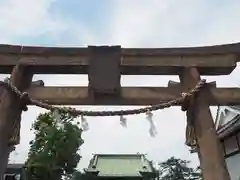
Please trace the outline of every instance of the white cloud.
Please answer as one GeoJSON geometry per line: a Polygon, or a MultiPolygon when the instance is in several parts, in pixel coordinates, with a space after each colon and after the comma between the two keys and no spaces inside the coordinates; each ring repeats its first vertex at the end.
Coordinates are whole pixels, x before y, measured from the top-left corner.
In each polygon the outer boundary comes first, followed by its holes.
{"type": "MultiPolygon", "coordinates": [[[[54,4],[57,0],[3,0],[0,3],[0,16],[3,17],[0,21],[0,30],[1,32],[0,37],[0,41],[6,43],[22,43],[17,39],[28,38],[33,38],[38,37],[42,35],[47,35],[51,37],[51,40],[55,38],[60,39],[64,36],[65,40],[66,38],[74,36],[74,38],[81,39],[80,35],[84,34],[84,40],[87,40],[89,42],[93,41],[92,37],[87,29],[80,23],[72,21],[61,16],[54,16],[51,12],[51,8],[54,8],[54,4]]],[[[77,44],[75,41],[73,44],[77,44]]],[[[67,43],[64,45],[68,45],[67,43]]],[[[64,40],[61,41],[64,42],[64,40]]]]}
{"type": "Polygon", "coordinates": [[[237,1],[233,1],[232,3],[228,3],[223,7],[219,7],[214,16],[212,18],[210,15],[209,19],[211,20],[207,27],[205,27],[206,29],[205,34],[204,34],[202,39],[202,43],[206,42],[210,44],[231,43],[240,41],[240,34],[238,33],[240,29],[240,22],[237,20],[240,18],[240,14],[238,10],[238,8],[240,3],[237,1]]]}
{"type": "Polygon", "coordinates": [[[122,1],[116,1],[114,12],[115,12],[115,16],[112,16],[112,26],[111,33],[112,37],[111,42],[119,42],[125,46],[147,46],[164,46],[183,45],[187,45],[192,42],[195,27],[194,26],[203,14],[197,14],[204,9],[205,5],[204,1],[190,1],[192,0],[178,1],[174,0],[166,1],[162,0],[162,1],[155,0],[149,1],[139,0],[141,1],[128,1],[124,0],[122,1]],[[187,33],[191,33],[187,36],[186,38],[187,33]]]}
{"type": "Polygon", "coordinates": [[[53,21],[49,15],[48,9],[53,1],[49,0],[24,0],[20,1],[16,0],[5,0],[1,3],[0,10],[0,14],[2,18],[0,22],[0,29],[2,33],[1,37],[1,41],[11,41],[13,38],[25,36],[33,36],[40,35],[47,32],[51,31],[55,31],[61,27],[59,23],[53,21]]]}
{"type": "MultiPolygon", "coordinates": [[[[5,33],[0,34],[0,41],[13,43],[15,38],[37,36],[45,33],[55,37],[65,31],[71,32],[75,38],[74,41],[69,42],[70,45],[79,45],[79,40],[86,42],[86,44],[120,44],[124,47],[155,47],[178,46],[187,46],[208,44],[225,43],[240,40],[239,30],[240,26],[239,18],[240,12],[237,8],[240,4],[238,1],[230,3],[223,7],[218,7],[210,6],[209,1],[194,1],[186,0],[181,2],[174,0],[130,0],[132,1],[123,0],[115,1],[112,13],[108,12],[111,19],[106,29],[106,34],[91,34],[91,29],[86,29],[84,24],[51,16],[48,10],[54,1],[44,0],[24,0],[20,1],[14,0],[5,0],[0,7],[0,15],[5,17],[4,20],[0,20],[0,30],[5,33]],[[101,37],[108,37],[106,40],[101,37]]],[[[184,144],[185,116],[178,107],[157,112],[154,118],[159,132],[157,138],[150,138],[148,134],[148,126],[144,116],[137,116],[129,117],[129,126],[126,130],[120,126],[118,118],[90,118],[90,131],[84,134],[85,143],[81,150],[84,159],[81,163],[81,167],[86,166],[92,153],[104,153],[138,152],[148,153],[150,157],[159,160],[163,160],[170,156],[176,156],[192,160],[196,165],[197,161],[196,156],[190,155],[184,144]]],[[[22,160],[27,154],[26,146],[31,138],[29,130],[32,121],[41,110],[37,108],[31,108],[31,110],[23,115],[22,126],[22,138],[21,145],[17,148],[20,155],[15,157],[16,162],[22,160]]],[[[142,85],[163,86],[171,79],[177,80],[177,77],[151,77],[143,76],[140,82],[135,79],[138,77],[123,77],[121,82],[125,85],[142,85]]],[[[49,76],[48,78],[41,76],[35,77],[42,80],[43,77],[47,85],[87,85],[87,78],[82,76],[61,77],[49,76]]],[[[232,75],[220,78],[207,78],[210,80],[217,80],[222,85],[234,85],[239,84],[238,80],[239,72],[235,71],[232,75]]]]}
{"type": "Polygon", "coordinates": [[[126,47],[133,46],[144,47],[146,46],[157,47],[161,46],[166,47],[178,46],[209,45],[220,43],[235,42],[240,40],[240,36],[237,32],[240,27],[240,23],[238,21],[240,14],[237,8],[240,2],[236,1],[232,1],[231,3],[219,3],[218,7],[214,2],[204,1],[196,1],[186,0],[182,1],[170,0],[153,0],[149,1],[141,0],[138,1],[134,0],[131,1],[124,0],[120,1],[115,1],[114,16],[113,14],[110,29],[111,38],[108,42],[119,44],[119,43],[126,47]]]}

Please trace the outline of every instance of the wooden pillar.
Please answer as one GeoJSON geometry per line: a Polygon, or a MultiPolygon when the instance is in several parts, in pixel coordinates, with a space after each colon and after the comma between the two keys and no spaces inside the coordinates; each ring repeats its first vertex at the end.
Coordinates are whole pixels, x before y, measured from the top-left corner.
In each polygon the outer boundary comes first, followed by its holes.
{"type": "MultiPolygon", "coordinates": [[[[3,178],[3,175],[6,169],[10,152],[14,146],[16,144],[9,144],[9,141],[13,134],[15,128],[14,124],[16,124],[20,126],[21,115],[22,111],[20,100],[16,95],[6,88],[3,93],[2,92],[0,107],[0,180],[4,179],[3,178]],[[18,121],[17,123],[15,122],[18,121]]],[[[26,67],[22,65],[19,65],[15,66],[12,72],[10,80],[12,84],[16,87],[21,91],[23,91],[27,88],[28,88],[31,83],[33,75],[32,73],[28,71],[26,67]]]]}
{"type": "MultiPolygon", "coordinates": [[[[207,100],[204,96],[205,93],[203,89],[203,92],[200,92],[194,102],[194,105],[189,107],[188,111],[192,111],[193,109],[194,115],[193,123],[196,139],[201,168],[203,173],[204,180],[230,180],[230,178],[226,165],[222,148],[221,147],[219,139],[218,139],[213,120],[207,100]]],[[[200,75],[196,68],[187,68],[183,70],[180,76],[180,80],[184,91],[188,91],[193,88],[194,88],[197,83],[200,79],[200,75]]]]}

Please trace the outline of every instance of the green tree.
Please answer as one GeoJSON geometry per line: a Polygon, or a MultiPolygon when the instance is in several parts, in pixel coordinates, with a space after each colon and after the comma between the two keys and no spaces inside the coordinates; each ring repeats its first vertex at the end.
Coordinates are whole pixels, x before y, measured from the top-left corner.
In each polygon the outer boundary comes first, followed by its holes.
{"type": "Polygon", "coordinates": [[[188,164],[191,162],[184,160],[179,159],[172,157],[167,160],[166,161],[159,164],[159,170],[160,180],[201,180],[202,178],[201,170],[199,167],[195,169],[188,166],[188,164]]]}
{"type": "Polygon", "coordinates": [[[69,179],[75,171],[75,169],[81,157],[78,151],[83,142],[81,137],[82,131],[78,126],[78,124],[73,124],[75,118],[69,114],[65,113],[60,113],[58,119],[53,111],[48,113],[40,114],[37,119],[33,124],[33,128],[35,136],[34,140],[30,142],[30,149],[26,163],[26,172],[28,179],[41,180],[45,179],[45,180],[49,179],[54,180],[69,179]]]}
{"type": "Polygon", "coordinates": [[[84,174],[83,173],[79,171],[75,171],[73,174],[72,179],[70,180],[84,180],[84,174]]]}

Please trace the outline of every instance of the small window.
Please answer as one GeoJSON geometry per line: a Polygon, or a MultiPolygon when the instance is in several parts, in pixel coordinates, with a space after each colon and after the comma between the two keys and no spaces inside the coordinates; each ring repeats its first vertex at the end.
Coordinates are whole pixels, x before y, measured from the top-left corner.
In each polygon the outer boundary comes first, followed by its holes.
{"type": "Polygon", "coordinates": [[[231,136],[233,137],[230,137],[225,140],[224,139],[224,143],[225,151],[226,155],[228,155],[239,150],[238,145],[237,139],[236,136],[231,136]]]}

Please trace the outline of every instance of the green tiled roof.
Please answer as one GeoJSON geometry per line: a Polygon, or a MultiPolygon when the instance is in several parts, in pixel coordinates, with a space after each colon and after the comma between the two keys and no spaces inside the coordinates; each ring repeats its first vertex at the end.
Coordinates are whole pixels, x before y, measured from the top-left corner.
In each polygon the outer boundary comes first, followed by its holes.
{"type": "Polygon", "coordinates": [[[95,173],[94,172],[98,175],[96,176],[105,177],[142,177],[142,174],[145,173],[151,174],[155,172],[153,167],[151,163],[146,158],[143,154],[95,154],[89,164],[89,168],[84,171],[95,173]]]}

